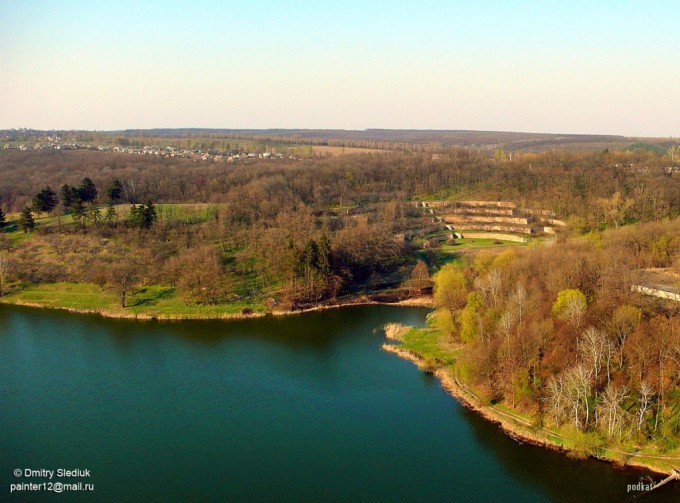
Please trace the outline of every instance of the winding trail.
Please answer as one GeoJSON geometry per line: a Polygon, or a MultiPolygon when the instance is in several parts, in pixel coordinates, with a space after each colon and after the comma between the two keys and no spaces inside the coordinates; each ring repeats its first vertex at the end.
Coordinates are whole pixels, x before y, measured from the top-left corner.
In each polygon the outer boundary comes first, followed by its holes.
{"type": "MultiPolygon", "coordinates": [[[[633,452],[601,447],[599,450],[613,453],[626,455],[632,457],[641,457],[653,459],[670,460],[676,460],[680,461],[680,456],[646,454],[638,452],[633,452]]],[[[525,418],[507,411],[503,411],[492,405],[487,405],[487,407],[495,412],[495,413],[525,425],[533,428],[536,426],[525,418]]],[[[456,378],[454,378],[456,385],[460,387],[462,391],[468,394],[474,399],[481,402],[480,398],[465,385],[456,378]]],[[[541,432],[564,441],[565,439],[562,435],[552,430],[541,427],[536,429],[537,432],[541,432]]]]}

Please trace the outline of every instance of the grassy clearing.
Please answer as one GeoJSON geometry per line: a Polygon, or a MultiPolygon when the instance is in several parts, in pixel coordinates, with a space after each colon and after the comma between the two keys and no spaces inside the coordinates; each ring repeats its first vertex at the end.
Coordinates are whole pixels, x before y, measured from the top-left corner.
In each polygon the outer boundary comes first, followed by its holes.
{"type": "Polygon", "coordinates": [[[23,286],[1,298],[0,302],[4,303],[66,309],[78,311],[96,312],[111,316],[169,319],[201,319],[227,317],[237,315],[245,308],[249,308],[256,312],[264,312],[264,306],[258,303],[251,303],[240,301],[216,305],[202,305],[189,303],[171,287],[156,285],[136,288],[126,299],[126,308],[121,308],[119,296],[111,289],[103,289],[93,284],[55,283],[23,286]]]}
{"type": "Polygon", "coordinates": [[[456,239],[456,245],[442,245],[441,248],[445,251],[451,250],[455,251],[469,249],[492,248],[490,249],[512,246],[526,246],[527,243],[521,243],[513,241],[480,238],[468,237],[464,238],[456,239]]]}
{"type": "Polygon", "coordinates": [[[441,365],[449,365],[455,363],[455,348],[448,342],[443,334],[434,329],[417,329],[413,328],[403,335],[403,340],[402,347],[419,355],[425,360],[433,360],[437,362],[441,365]]]}
{"type": "Polygon", "coordinates": [[[465,264],[466,256],[472,255],[481,250],[487,250],[491,252],[500,252],[508,247],[527,246],[530,242],[524,243],[504,240],[484,239],[471,237],[456,239],[456,245],[443,244],[437,247],[430,248],[419,250],[415,253],[416,258],[423,260],[430,265],[432,269],[438,269],[445,265],[450,263],[461,266],[465,264]]]}
{"type": "MultiPolygon", "coordinates": [[[[182,204],[164,204],[156,204],[156,209],[160,223],[176,223],[193,224],[202,223],[210,220],[214,220],[217,216],[221,205],[204,203],[182,204]]],[[[129,214],[129,206],[127,212],[129,214]]]]}
{"type": "Polygon", "coordinates": [[[28,233],[20,232],[19,229],[19,213],[5,213],[6,221],[6,225],[0,232],[0,242],[5,241],[11,246],[15,246],[29,237],[28,233]]]}
{"type": "Polygon", "coordinates": [[[59,283],[54,284],[30,285],[23,286],[0,298],[0,302],[6,303],[31,304],[54,308],[62,308],[82,310],[98,310],[114,306],[118,300],[113,291],[102,291],[98,286],[91,284],[59,283]]]}
{"type": "MultiPolygon", "coordinates": [[[[184,223],[191,224],[204,222],[215,218],[222,205],[206,203],[163,203],[155,205],[159,221],[169,223],[184,223]]],[[[72,214],[56,214],[50,215],[33,213],[37,227],[71,226],[74,222],[72,214]]],[[[7,213],[6,218],[7,222],[6,233],[18,232],[19,213],[7,213]]],[[[115,208],[118,221],[123,221],[129,216],[131,204],[116,204],[115,208]]],[[[107,209],[107,205],[101,203],[98,207],[103,218],[107,209]]]]}
{"type": "MultiPolygon", "coordinates": [[[[456,240],[456,244],[454,245],[443,244],[436,249],[443,257],[450,256],[461,256],[465,253],[485,249],[483,250],[499,251],[508,246],[518,246],[520,243],[498,241],[490,239],[470,239],[466,238],[456,240]]],[[[452,260],[448,260],[450,263],[452,260]]]]}

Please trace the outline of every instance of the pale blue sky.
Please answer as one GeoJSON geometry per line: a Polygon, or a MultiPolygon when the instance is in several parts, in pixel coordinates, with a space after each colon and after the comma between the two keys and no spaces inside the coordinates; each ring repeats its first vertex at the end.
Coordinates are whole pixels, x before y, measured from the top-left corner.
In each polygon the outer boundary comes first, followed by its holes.
{"type": "Polygon", "coordinates": [[[653,136],[680,136],[680,7],[676,0],[662,1],[369,1],[138,1],[0,0],[0,128],[110,129],[164,127],[287,128],[377,128],[462,129],[621,134],[653,136]]]}

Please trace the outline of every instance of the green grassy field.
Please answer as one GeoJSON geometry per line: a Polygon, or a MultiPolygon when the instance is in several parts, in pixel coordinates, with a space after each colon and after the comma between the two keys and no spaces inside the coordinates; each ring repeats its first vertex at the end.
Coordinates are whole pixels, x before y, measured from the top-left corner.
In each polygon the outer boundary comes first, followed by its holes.
{"type": "MultiPolygon", "coordinates": [[[[201,223],[214,218],[219,210],[220,205],[207,203],[164,203],[155,205],[159,220],[163,222],[201,223]]],[[[55,215],[38,214],[34,212],[33,214],[37,227],[52,227],[62,225],[72,225],[74,221],[71,214],[55,215]]],[[[18,231],[19,213],[7,213],[6,218],[7,223],[6,232],[10,233],[18,231]]],[[[116,204],[115,208],[117,217],[119,222],[127,218],[130,211],[131,204],[116,204]]],[[[107,205],[102,204],[98,205],[103,220],[106,213],[107,205]]]]}
{"type": "Polygon", "coordinates": [[[443,244],[437,247],[419,250],[415,252],[416,258],[420,259],[431,265],[432,273],[446,264],[464,265],[467,256],[481,250],[488,250],[492,252],[499,252],[509,247],[527,246],[529,243],[521,243],[510,241],[490,239],[468,238],[456,239],[456,245],[443,244]]]}
{"type": "Polygon", "coordinates": [[[513,241],[479,238],[475,238],[473,234],[466,234],[471,237],[456,239],[456,245],[452,246],[447,244],[441,246],[443,251],[456,251],[468,249],[492,248],[497,248],[511,246],[525,246],[528,244],[513,241]]]}
{"type": "Polygon", "coordinates": [[[440,365],[452,365],[455,361],[456,352],[455,348],[446,341],[446,337],[438,331],[430,328],[431,329],[410,329],[404,336],[401,346],[405,349],[409,350],[421,356],[425,359],[431,359],[436,361],[440,365]]]}
{"type": "MultiPolygon", "coordinates": [[[[160,222],[179,222],[189,224],[193,224],[202,223],[209,220],[215,219],[219,212],[220,206],[215,204],[202,203],[182,204],[174,204],[165,203],[156,205],[156,209],[160,222]]],[[[125,214],[126,216],[129,212],[129,205],[125,214]]]]}
{"type": "Polygon", "coordinates": [[[170,319],[201,319],[227,317],[240,315],[243,308],[249,308],[256,312],[265,312],[262,304],[239,301],[215,305],[202,305],[189,303],[171,287],[159,286],[144,286],[136,288],[126,299],[126,308],[121,308],[119,296],[111,289],[103,289],[93,284],[55,283],[53,284],[27,285],[16,289],[5,296],[0,298],[0,302],[5,303],[67,309],[77,311],[96,312],[110,316],[170,319]]]}

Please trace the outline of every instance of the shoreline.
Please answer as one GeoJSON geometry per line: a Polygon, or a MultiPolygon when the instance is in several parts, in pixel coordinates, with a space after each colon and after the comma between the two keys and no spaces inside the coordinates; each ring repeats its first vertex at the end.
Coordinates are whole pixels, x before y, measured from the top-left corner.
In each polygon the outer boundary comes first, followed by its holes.
{"type": "Polygon", "coordinates": [[[180,314],[176,315],[136,313],[106,309],[82,309],[63,306],[51,306],[33,302],[17,301],[0,299],[0,304],[41,309],[64,311],[76,314],[95,315],[112,319],[124,319],[144,321],[172,321],[205,320],[238,320],[255,319],[270,316],[288,316],[351,306],[374,305],[383,305],[407,307],[422,307],[433,308],[432,296],[422,296],[405,299],[394,302],[380,301],[371,299],[369,295],[349,298],[345,300],[331,304],[320,304],[299,309],[273,310],[264,312],[260,311],[254,311],[250,313],[227,313],[203,315],[180,314]]]}
{"type": "Polygon", "coordinates": [[[144,313],[124,312],[113,311],[106,309],[82,309],[63,306],[52,306],[32,302],[0,300],[0,305],[15,306],[49,310],[64,311],[75,314],[93,315],[97,315],[104,318],[117,319],[123,319],[143,321],[172,321],[195,320],[208,320],[223,319],[228,320],[235,319],[251,319],[264,317],[268,313],[255,312],[251,314],[233,313],[225,313],[217,315],[204,316],[178,315],[153,315],[144,313]]]}
{"type": "Polygon", "coordinates": [[[408,307],[415,307],[434,308],[433,300],[431,296],[422,296],[405,299],[393,302],[381,301],[372,299],[368,296],[364,295],[359,297],[352,298],[333,304],[320,304],[315,306],[292,310],[275,310],[267,313],[264,315],[285,316],[313,312],[352,306],[375,305],[382,305],[408,307]]]}
{"type": "MultiPolygon", "coordinates": [[[[485,420],[497,426],[507,435],[516,441],[523,442],[567,455],[575,451],[549,439],[549,434],[557,438],[561,438],[559,434],[541,428],[537,430],[543,432],[542,436],[531,430],[536,428],[532,423],[523,418],[517,417],[484,404],[474,393],[447,372],[445,368],[440,367],[430,372],[424,369],[424,359],[419,354],[395,344],[383,343],[382,349],[414,364],[422,371],[431,373],[440,383],[443,389],[464,407],[477,413],[485,420]]],[[[644,455],[605,448],[601,448],[602,451],[625,455],[629,458],[624,462],[609,456],[598,456],[590,454],[588,456],[610,464],[618,468],[643,469],[659,475],[671,475],[675,468],[664,469],[635,459],[637,457],[647,457],[653,459],[677,459],[673,457],[669,457],[649,455],[644,455]]]]}
{"type": "MultiPolygon", "coordinates": [[[[549,438],[550,437],[561,438],[560,434],[542,428],[538,428],[526,419],[487,405],[464,384],[460,382],[442,367],[431,369],[426,368],[424,358],[414,351],[387,342],[382,344],[382,349],[410,362],[417,366],[421,371],[430,373],[439,381],[442,388],[463,406],[479,414],[484,419],[499,427],[507,435],[519,442],[524,442],[564,454],[568,454],[575,451],[549,438]]],[[[48,306],[37,303],[25,302],[8,302],[4,299],[0,299],[0,305],[27,307],[35,309],[50,309],[78,314],[97,315],[106,318],[145,321],[230,320],[241,320],[262,318],[268,316],[288,316],[345,307],[368,305],[383,305],[405,307],[433,307],[433,300],[431,296],[424,295],[393,302],[375,300],[366,295],[344,299],[340,302],[312,306],[299,309],[245,313],[227,313],[204,316],[179,315],[174,316],[112,311],[104,309],[81,309],[62,306],[48,306]]],[[[643,469],[660,475],[670,475],[675,468],[663,468],[634,459],[640,457],[654,459],[678,460],[680,466],[680,457],[634,453],[605,448],[601,451],[622,455],[627,458],[625,462],[610,456],[587,455],[621,468],[643,469]]]]}

